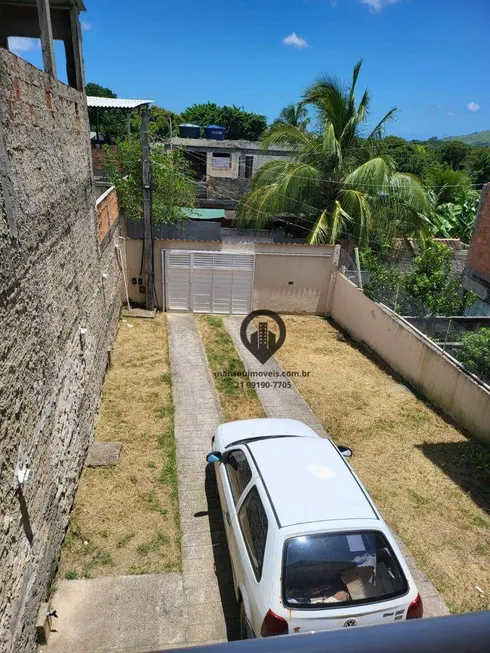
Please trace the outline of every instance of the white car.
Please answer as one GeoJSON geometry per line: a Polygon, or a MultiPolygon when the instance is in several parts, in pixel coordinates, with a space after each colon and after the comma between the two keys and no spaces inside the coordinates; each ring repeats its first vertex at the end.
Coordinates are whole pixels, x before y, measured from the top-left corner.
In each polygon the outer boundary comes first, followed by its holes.
{"type": "Polygon", "coordinates": [[[219,426],[213,439],[213,450],[207,457],[208,462],[215,463],[218,488],[233,571],[236,595],[240,605],[242,637],[263,637],[383,623],[422,617],[422,602],[414,581],[394,539],[369,496],[345,459],[353,453],[346,447],[337,448],[331,440],[322,438],[302,422],[285,419],[257,419],[232,422],[219,426]]]}

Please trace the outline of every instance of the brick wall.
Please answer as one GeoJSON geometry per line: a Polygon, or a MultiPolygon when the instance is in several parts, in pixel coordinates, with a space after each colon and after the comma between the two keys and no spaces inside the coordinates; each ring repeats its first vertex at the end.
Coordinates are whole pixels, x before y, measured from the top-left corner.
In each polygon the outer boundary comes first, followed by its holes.
{"type": "Polygon", "coordinates": [[[490,183],[485,185],[482,191],[473,237],[467,259],[465,274],[465,287],[475,292],[483,300],[490,302],[490,183]]]}
{"type": "Polygon", "coordinates": [[[80,472],[91,440],[107,359],[107,348],[111,345],[117,324],[120,302],[120,272],[113,240],[103,251],[98,245],[98,223],[88,135],[88,119],[84,95],[50,77],[4,49],[0,50],[0,293],[0,652],[34,651],[34,625],[39,603],[45,599],[55,570],[80,472]],[[15,489],[15,469],[27,463],[32,467],[33,479],[20,493],[15,489]],[[83,338],[80,328],[87,329],[83,338]]]}
{"type": "Polygon", "coordinates": [[[101,196],[97,199],[98,227],[98,243],[103,246],[105,245],[111,233],[119,218],[119,207],[116,189],[112,186],[101,196]]]}

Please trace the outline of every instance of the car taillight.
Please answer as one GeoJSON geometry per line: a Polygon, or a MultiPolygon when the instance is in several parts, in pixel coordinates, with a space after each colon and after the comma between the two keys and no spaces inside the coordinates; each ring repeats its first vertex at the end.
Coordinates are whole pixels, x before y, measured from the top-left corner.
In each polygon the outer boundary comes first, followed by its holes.
{"type": "Polygon", "coordinates": [[[269,610],[266,615],[263,622],[261,630],[261,637],[265,637],[288,634],[288,624],[286,620],[278,616],[271,610],[269,610]]]}
{"type": "Polygon", "coordinates": [[[406,619],[410,619],[421,618],[423,617],[423,605],[422,600],[419,593],[409,606],[406,619]]]}

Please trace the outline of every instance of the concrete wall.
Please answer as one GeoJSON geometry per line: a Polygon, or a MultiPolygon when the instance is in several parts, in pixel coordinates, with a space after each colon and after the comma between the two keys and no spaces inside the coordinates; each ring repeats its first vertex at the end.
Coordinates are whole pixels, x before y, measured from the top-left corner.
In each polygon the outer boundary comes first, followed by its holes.
{"type": "MultiPolygon", "coordinates": [[[[154,263],[156,295],[159,310],[162,310],[163,304],[162,250],[171,249],[175,249],[182,250],[186,249],[208,251],[221,251],[222,247],[222,242],[183,241],[156,239],[154,241],[154,263]]],[[[141,286],[138,282],[139,278],[143,284],[145,279],[140,275],[143,245],[143,240],[125,238],[124,253],[129,296],[130,302],[137,303],[144,303],[145,297],[144,293],[140,291],[141,286]],[[132,282],[136,279],[136,283],[132,282]]]]}
{"type": "Polygon", "coordinates": [[[230,168],[221,168],[213,166],[213,151],[209,151],[207,154],[206,174],[210,177],[233,179],[237,179],[239,172],[239,162],[240,156],[238,151],[231,151],[228,153],[230,156],[230,168]]]}
{"type": "Polygon", "coordinates": [[[84,94],[60,83],[4,49],[0,48],[0,265],[0,557],[0,651],[5,652],[34,652],[34,626],[39,604],[46,599],[57,562],[80,472],[91,440],[107,359],[107,348],[111,345],[117,324],[120,302],[120,272],[113,245],[101,251],[98,245],[98,223],[88,135],[88,119],[84,94]],[[29,463],[34,478],[21,492],[15,490],[15,469],[29,463]],[[85,339],[80,334],[80,327],[87,328],[85,339]]]}
{"type": "Polygon", "coordinates": [[[331,317],[352,336],[354,340],[365,343],[374,351],[396,372],[472,435],[484,441],[490,441],[490,391],[475,381],[455,360],[443,355],[442,350],[389,310],[366,297],[355,285],[339,273],[336,278],[331,317]]]}
{"type": "MultiPolygon", "coordinates": [[[[308,313],[325,315],[330,288],[331,274],[335,248],[330,246],[311,246],[272,244],[239,245],[227,246],[220,242],[183,241],[154,239],[154,259],[156,292],[159,308],[163,308],[162,273],[162,251],[167,249],[213,251],[255,252],[256,258],[253,305],[254,310],[261,308],[287,313],[308,313]]],[[[141,275],[142,240],[125,239],[125,258],[130,302],[139,303],[144,302],[144,293],[140,291],[141,286],[137,281],[144,281],[141,275]]]]}
{"type": "Polygon", "coordinates": [[[322,247],[255,244],[256,260],[254,282],[253,310],[266,309],[284,313],[308,313],[326,315],[334,251],[334,247],[322,247]]]}

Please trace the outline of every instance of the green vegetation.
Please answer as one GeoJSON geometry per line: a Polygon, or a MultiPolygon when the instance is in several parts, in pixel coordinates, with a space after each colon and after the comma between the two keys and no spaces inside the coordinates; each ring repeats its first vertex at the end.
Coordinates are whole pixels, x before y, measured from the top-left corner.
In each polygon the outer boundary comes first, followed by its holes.
{"type": "Polygon", "coordinates": [[[391,250],[382,247],[375,251],[367,247],[360,252],[361,266],[370,272],[370,280],[364,289],[366,294],[376,301],[386,304],[402,315],[432,315],[449,316],[461,314],[464,308],[474,302],[474,293],[468,293],[463,297],[460,278],[451,272],[452,250],[446,245],[429,240],[423,246],[419,255],[414,259],[412,270],[408,273],[393,265],[391,250]]]}
{"type": "MultiPolygon", "coordinates": [[[[153,219],[156,224],[176,222],[183,220],[185,216],[181,207],[194,207],[196,192],[195,187],[189,175],[188,166],[182,154],[176,150],[169,154],[161,147],[152,147],[150,151],[152,178],[152,187],[153,219]]],[[[143,204],[141,150],[141,144],[138,137],[129,141],[119,141],[116,147],[106,147],[106,157],[104,163],[109,172],[111,183],[116,187],[120,204],[129,218],[136,221],[142,219],[143,204]]]]}
{"type": "Polygon", "coordinates": [[[458,358],[465,366],[468,370],[476,374],[488,383],[490,383],[490,328],[482,328],[477,331],[465,334],[461,339],[463,346],[458,352],[458,358]]]}
{"type": "Polygon", "coordinates": [[[486,130],[482,131],[476,132],[470,134],[457,136],[453,136],[442,139],[444,141],[461,141],[466,144],[476,146],[490,146],[490,130],[486,130]]]}
{"type": "MultiPolygon", "coordinates": [[[[115,139],[124,137],[127,132],[126,113],[118,109],[105,109],[97,111],[97,109],[89,107],[88,111],[89,115],[90,129],[95,132],[97,129],[97,113],[98,113],[99,132],[101,137],[109,133],[115,139]]],[[[87,96],[114,98],[118,96],[110,89],[95,83],[86,83],[86,92],[87,96]]]]}
{"type": "Polygon", "coordinates": [[[459,238],[464,244],[469,245],[473,234],[475,221],[480,197],[480,192],[473,190],[461,190],[457,196],[450,202],[439,204],[435,210],[431,213],[430,219],[434,236],[445,238],[459,238]]]}
{"type": "Polygon", "coordinates": [[[308,116],[308,112],[305,106],[300,103],[295,104],[290,104],[284,107],[277,118],[272,125],[272,129],[277,125],[285,124],[296,127],[302,131],[306,131],[311,121],[311,120],[308,116]]]}
{"type": "Polygon", "coordinates": [[[198,316],[197,324],[214,380],[223,415],[225,421],[261,417],[265,417],[265,413],[254,389],[245,373],[245,368],[238,354],[231,337],[224,326],[222,317],[214,316],[198,316]]]}
{"type": "Polygon", "coordinates": [[[208,102],[201,104],[195,104],[185,110],[181,115],[181,121],[185,123],[192,123],[197,124],[203,127],[212,124],[221,126],[226,128],[226,139],[253,140],[258,140],[266,129],[267,125],[266,117],[258,114],[245,111],[241,108],[234,106],[219,106],[214,103],[208,102]]]}
{"type": "Polygon", "coordinates": [[[430,232],[424,215],[429,211],[430,204],[423,187],[413,175],[397,172],[394,160],[380,151],[379,142],[387,122],[395,116],[396,108],[391,109],[367,135],[366,128],[370,105],[370,96],[367,89],[357,104],[355,91],[362,61],[354,67],[351,84],[347,89],[333,77],[323,76],[306,89],[300,105],[312,107],[319,130],[306,132],[297,126],[279,122],[272,127],[264,140],[264,146],[277,145],[290,147],[294,155],[294,161],[275,160],[263,165],[254,175],[251,189],[246,195],[238,210],[242,220],[262,227],[270,215],[292,214],[304,227],[310,243],[335,242],[341,238],[349,238],[360,244],[368,243],[370,232],[378,230],[394,235],[423,236],[430,232]]]}

